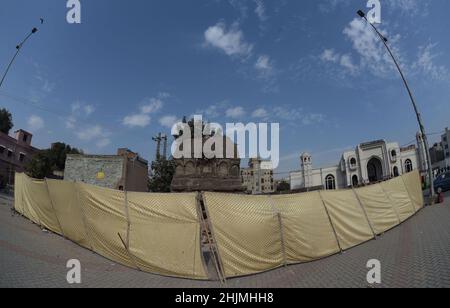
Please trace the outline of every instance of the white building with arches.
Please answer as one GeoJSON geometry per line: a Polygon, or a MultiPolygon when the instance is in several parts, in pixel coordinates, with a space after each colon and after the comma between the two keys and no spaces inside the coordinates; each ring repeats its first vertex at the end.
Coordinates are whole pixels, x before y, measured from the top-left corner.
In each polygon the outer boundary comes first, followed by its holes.
{"type": "Polygon", "coordinates": [[[290,178],[291,190],[328,189],[326,190],[343,189],[369,183],[380,181],[407,173],[417,169],[424,173],[426,168],[424,151],[421,151],[423,142],[418,134],[417,137],[419,148],[414,145],[404,148],[400,147],[398,143],[394,142],[389,143],[383,140],[379,140],[360,144],[353,150],[344,152],[338,165],[321,168],[313,168],[313,157],[307,153],[303,153],[300,158],[301,162],[301,167],[300,171],[290,172],[290,178]]]}

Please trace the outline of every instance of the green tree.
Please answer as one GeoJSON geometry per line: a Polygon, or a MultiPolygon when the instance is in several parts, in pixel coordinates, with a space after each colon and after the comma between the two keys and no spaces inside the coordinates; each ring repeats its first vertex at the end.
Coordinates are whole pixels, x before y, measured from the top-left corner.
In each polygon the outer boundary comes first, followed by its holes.
{"type": "Polygon", "coordinates": [[[58,142],[53,144],[51,148],[46,150],[41,151],[39,154],[35,155],[31,161],[26,167],[26,171],[28,174],[30,176],[37,179],[41,179],[52,176],[53,171],[63,171],[65,168],[65,162],[68,154],[82,154],[82,151],[79,150],[63,143],[58,142]]]}
{"type": "Polygon", "coordinates": [[[175,173],[176,164],[172,158],[168,160],[163,158],[152,162],[151,168],[152,170],[152,176],[150,177],[148,187],[151,192],[171,192],[171,185],[173,177],[175,173]]]}
{"type": "Polygon", "coordinates": [[[9,134],[9,131],[12,129],[13,125],[12,117],[11,113],[7,110],[3,108],[1,108],[0,111],[0,131],[6,134],[9,134]]]}
{"type": "Polygon", "coordinates": [[[280,192],[286,192],[290,191],[290,184],[286,181],[284,180],[280,182],[277,186],[277,191],[280,192]]]}
{"type": "Polygon", "coordinates": [[[33,158],[30,162],[26,167],[26,173],[31,177],[37,179],[43,179],[46,177],[50,176],[52,173],[52,169],[51,164],[48,153],[48,150],[44,150],[33,157],[33,158]]]}

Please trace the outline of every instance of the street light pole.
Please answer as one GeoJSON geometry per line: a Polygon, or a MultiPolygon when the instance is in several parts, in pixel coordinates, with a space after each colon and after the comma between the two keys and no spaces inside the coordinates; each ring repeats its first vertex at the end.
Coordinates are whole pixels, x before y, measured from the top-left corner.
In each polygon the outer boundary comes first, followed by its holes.
{"type": "Polygon", "coordinates": [[[26,42],[32,35],[38,31],[38,29],[37,28],[33,28],[31,32],[32,33],[29,33],[21,43],[16,46],[16,52],[8,65],[5,72],[4,73],[0,82],[0,88],[1,88],[6,77],[14,61],[18,55],[21,49],[26,42]]]}
{"type": "Polygon", "coordinates": [[[425,149],[427,164],[429,181],[430,189],[430,203],[432,204],[435,196],[433,179],[432,166],[430,154],[429,149],[428,140],[423,123],[421,115],[419,111],[411,89],[401,68],[391,49],[388,44],[388,39],[380,33],[378,29],[370,22],[368,20],[365,13],[360,10],[356,13],[367,22],[375,31],[380,39],[383,43],[394,62],[399,73],[403,81],[408,93],[410,98],[416,115],[425,149]]]}

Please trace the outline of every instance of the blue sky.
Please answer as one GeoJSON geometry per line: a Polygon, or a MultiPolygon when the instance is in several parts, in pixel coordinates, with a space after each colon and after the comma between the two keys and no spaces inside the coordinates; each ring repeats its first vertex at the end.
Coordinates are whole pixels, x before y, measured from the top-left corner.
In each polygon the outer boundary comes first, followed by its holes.
{"type": "MultiPolygon", "coordinates": [[[[201,112],[207,120],[221,123],[232,122],[279,122],[281,127],[281,161],[279,172],[299,169],[299,154],[304,151],[312,152],[315,166],[336,163],[342,151],[362,142],[380,138],[407,144],[413,140],[417,129],[415,117],[403,86],[383,48],[366,25],[356,18],[355,11],[366,6],[366,0],[279,1],[249,0],[138,1],[98,0],[82,1],[82,25],[71,25],[66,22],[66,1],[37,1],[3,0],[0,7],[0,65],[2,72],[15,50],[15,46],[34,25],[38,25],[40,16],[46,21],[23,49],[0,92],[0,105],[13,112],[15,129],[24,128],[34,133],[34,145],[44,148],[56,141],[63,141],[91,153],[112,154],[119,147],[127,147],[138,152],[147,159],[153,159],[155,146],[150,138],[160,131],[168,133],[170,124],[183,116],[201,112]]],[[[428,132],[439,132],[450,125],[450,53],[449,18],[450,2],[446,0],[384,0],[382,4],[382,30],[388,37],[405,70],[419,104],[428,132]]]]}

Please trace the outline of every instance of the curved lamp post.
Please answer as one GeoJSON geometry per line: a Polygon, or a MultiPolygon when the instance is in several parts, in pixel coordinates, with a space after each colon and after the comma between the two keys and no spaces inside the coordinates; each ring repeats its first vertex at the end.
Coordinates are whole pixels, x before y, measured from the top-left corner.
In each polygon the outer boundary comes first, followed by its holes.
{"type": "Polygon", "coordinates": [[[427,137],[424,126],[422,120],[421,114],[420,114],[412,92],[398,62],[388,44],[388,39],[380,33],[378,29],[370,22],[368,20],[365,13],[361,9],[356,13],[367,22],[373,28],[384,45],[388,51],[394,62],[398,71],[400,74],[408,93],[412,103],[415,112],[422,136],[425,149],[427,164],[429,181],[430,189],[430,203],[432,204],[435,196],[433,178],[432,169],[432,165],[430,157],[429,147],[427,137]]]}
{"type": "Polygon", "coordinates": [[[10,62],[6,69],[5,73],[4,73],[2,78],[0,82],[0,89],[14,61],[18,55],[21,49],[28,39],[39,30],[37,28],[33,28],[31,31],[25,38],[21,43],[16,46],[16,52],[10,62]]]}

